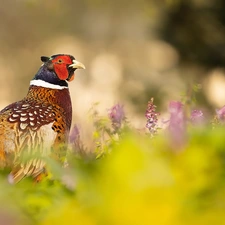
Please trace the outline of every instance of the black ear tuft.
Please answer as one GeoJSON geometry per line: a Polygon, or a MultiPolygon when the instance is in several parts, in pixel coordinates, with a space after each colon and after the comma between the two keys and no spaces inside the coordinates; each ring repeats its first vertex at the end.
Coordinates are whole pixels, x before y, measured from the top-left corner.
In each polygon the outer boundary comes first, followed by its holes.
{"type": "Polygon", "coordinates": [[[45,63],[46,62],[50,59],[49,57],[45,56],[41,56],[41,61],[45,63]]]}

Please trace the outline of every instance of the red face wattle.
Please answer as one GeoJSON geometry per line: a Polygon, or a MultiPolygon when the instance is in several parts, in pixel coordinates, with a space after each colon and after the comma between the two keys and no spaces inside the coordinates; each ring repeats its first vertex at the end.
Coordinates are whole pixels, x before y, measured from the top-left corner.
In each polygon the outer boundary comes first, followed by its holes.
{"type": "MultiPolygon", "coordinates": [[[[85,66],[80,62],[76,60],[75,59],[72,55],[60,54],[56,54],[58,55],[53,55],[50,57],[45,56],[41,56],[41,60],[44,64],[46,69],[47,68],[50,71],[54,71],[57,76],[56,81],[58,77],[58,79],[62,81],[72,81],[74,78],[74,73],[76,69],[85,69],[85,66]]],[[[45,81],[47,78],[42,76],[44,75],[40,72],[35,77],[45,81]]],[[[48,79],[54,79],[51,75],[48,79]]],[[[50,81],[53,82],[57,82],[55,81],[50,81]]],[[[55,77],[54,73],[53,76],[55,77]]]]}
{"type": "Polygon", "coordinates": [[[68,66],[73,64],[72,58],[70,56],[66,55],[60,55],[58,56],[57,56],[50,61],[52,61],[54,70],[60,80],[65,80],[72,81],[74,78],[74,73],[75,69],[71,68],[70,70],[68,66]]]}

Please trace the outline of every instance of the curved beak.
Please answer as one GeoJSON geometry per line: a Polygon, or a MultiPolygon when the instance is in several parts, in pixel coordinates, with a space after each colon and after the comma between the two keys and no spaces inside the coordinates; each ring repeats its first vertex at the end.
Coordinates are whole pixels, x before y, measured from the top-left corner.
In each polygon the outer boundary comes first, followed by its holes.
{"type": "Polygon", "coordinates": [[[83,64],[76,60],[73,60],[73,64],[69,65],[69,67],[71,67],[75,69],[85,69],[85,66],[83,64]]]}

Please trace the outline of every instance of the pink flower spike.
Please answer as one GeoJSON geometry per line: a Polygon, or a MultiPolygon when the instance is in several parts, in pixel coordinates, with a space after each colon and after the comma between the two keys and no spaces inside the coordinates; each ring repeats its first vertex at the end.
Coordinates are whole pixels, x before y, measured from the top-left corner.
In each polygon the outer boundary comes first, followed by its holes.
{"type": "Polygon", "coordinates": [[[223,122],[225,121],[225,107],[224,105],[221,109],[217,110],[216,111],[217,116],[220,121],[223,122]]]}
{"type": "Polygon", "coordinates": [[[190,118],[192,122],[192,123],[197,124],[203,124],[205,119],[202,111],[200,110],[192,110],[191,114],[191,118],[190,118]]]}
{"type": "Polygon", "coordinates": [[[125,119],[125,115],[123,105],[117,104],[116,103],[113,107],[108,110],[108,115],[112,123],[113,128],[116,130],[120,128],[122,124],[122,123],[125,119]]]}
{"type": "Polygon", "coordinates": [[[169,107],[170,117],[168,129],[173,143],[176,146],[181,146],[184,144],[186,131],[186,123],[184,114],[183,105],[181,102],[172,101],[171,103],[170,101],[169,107]]]}
{"type": "Polygon", "coordinates": [[[69,142],[72,143],[76,143],[80,138],[80,131],[77,124],[76,123],[71,131],[69,138],[69,142]]]}
{"type": "Polygon", "coordinates": [[[152,99],[148,102],[148,104],[145,115],[145,116],[147,120],[146,127],[146,129],[147,127],[152,135],[156,133],[158,128],[158,123],[157,125],[158,120],[158,116],[159,114],[160,113],[156,112],[156,107],[153,103],[154,98],[150,98],[152,99]]]}

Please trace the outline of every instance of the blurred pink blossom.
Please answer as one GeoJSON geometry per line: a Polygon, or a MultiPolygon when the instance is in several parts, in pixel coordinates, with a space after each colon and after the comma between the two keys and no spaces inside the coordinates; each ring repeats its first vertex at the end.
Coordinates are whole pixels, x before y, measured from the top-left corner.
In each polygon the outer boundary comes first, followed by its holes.
{"type": "Polygon", "coordinates": [[[190,118],[192,122],[192,123],[196,124],[200,124],[204,123],[205,119],[203,112],[200,110],[192,110],[191,114],[191,118],[190,118]]]}
{"type": "Polygon", "coordinates": [[[220,121],[223,122],[225,121],[225,107],[224,105],[221,109],[217,110],[216,111],[217,116],[220,121]]]}
{"type": "Polygon", "coordinates": [[[71,143],[72,149],[75,151],[73,152],[77,152],[81,153],[85,152],[85,150],[82,142],[80,136],[80,129],[77,124],[75,124],[70,133],[69,140],[70,145],[71,143]]]}
{"type": "Polygon", "coordinates": [[[168,128],[171,140],[174,145],[179,147],[183,145],[185,141],[186,131],[186,121],[184,113],[183,104],[180,102],[173,101],[169,103],[169,108],[170,116],[168,128]]]}
{"type": "Polygon", "coordinates": [[[69,139],[69,142],[72,143],[77,142],[80,137],[80,131],[77,124],[75,124],[71,131],[69,139]]]}
{"type": "Polygon", "coordinates": [[[122,105],[118,103],[119,104],[116,104],[111,108],[108,110],[108,115],[112,123],[113,128],[116,130],[120,128],[122,124],[122,123],[125,119],[125,115],[123,105],[122,105]]]}

